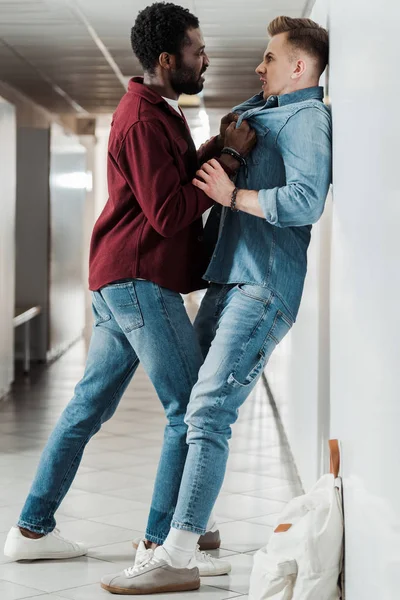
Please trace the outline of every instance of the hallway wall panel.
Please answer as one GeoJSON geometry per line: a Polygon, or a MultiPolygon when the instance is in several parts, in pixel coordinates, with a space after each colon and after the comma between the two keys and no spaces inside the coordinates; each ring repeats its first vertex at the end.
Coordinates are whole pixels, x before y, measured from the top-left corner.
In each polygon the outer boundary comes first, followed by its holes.
{"type": "Polygon", "coordinates": [[[16,199],[16,119],[14,107],[0,97],[0,211],[0,340],[0,397],[8,391],[14,375],[14,333],[13,329],[15,272],[15,221],[16,199]]]}

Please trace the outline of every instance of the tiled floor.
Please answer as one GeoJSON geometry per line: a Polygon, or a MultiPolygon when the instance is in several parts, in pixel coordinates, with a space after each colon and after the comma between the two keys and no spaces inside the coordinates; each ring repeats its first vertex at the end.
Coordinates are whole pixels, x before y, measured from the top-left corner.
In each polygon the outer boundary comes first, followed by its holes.
{"type": "MultiPolygon", "coordinates": [[[[99,580],[102,575],[128,567],[132,562],[131,540],[144,530],[162,436],[164,417],[154,391],[143,372],[139,371],[127,391],[115,416],[89,444],[77,477],[58,514],[58,525],[65,536],[86,542],[90,547],[89,556],[80,559],[52,562],[12,563],[0,553],[0,600],[18,600],[25,598],[56,600],[95,600],[112,596],[100,588],[99,580]]],[[[290,457],[274,418],[274,413],[261,383],[243,408],[238,422],[234,427],[229,464],[223,490],[216,506],[222,537],[222,549],[216,555],[229,556],[233,567],[231,575],[205,579],[199,592],[180,593],[178,598],[220,600],[247,595],[253,553],[267,542],[278,514],[291,497],[301,492],[290,457]]],[[[16,520],[29,487],[42,448],[59,414],[70,398],[75,384],[84,371],[85,349],[83,342],[76,345],[50,367],[33,376],[31,383],[18,382],[12,396],[0,405],[0,542],[1,549],[7,532],[16,520]]]]}

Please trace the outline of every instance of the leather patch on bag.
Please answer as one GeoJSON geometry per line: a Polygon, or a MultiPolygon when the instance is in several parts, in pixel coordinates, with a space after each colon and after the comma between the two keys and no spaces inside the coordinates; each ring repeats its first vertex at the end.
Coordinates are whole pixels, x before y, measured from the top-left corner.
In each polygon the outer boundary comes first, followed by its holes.
{"type": "Polygon", "coordinates": [[[274,533],[280,533],[287,532],[292,526],[292,524],[280,524],[274,531],[274,533]]]}

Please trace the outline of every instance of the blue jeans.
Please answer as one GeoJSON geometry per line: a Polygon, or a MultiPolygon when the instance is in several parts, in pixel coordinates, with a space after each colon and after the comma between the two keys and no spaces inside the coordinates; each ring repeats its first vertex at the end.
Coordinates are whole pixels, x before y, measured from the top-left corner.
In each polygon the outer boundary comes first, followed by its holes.
{"type": "Polygon", "coordinates": [[[172,523],[173,528],[191,531],[200,535],[204,534],[207,522],[222,485],[225,473],[229,449],[228,442],[231,436],[231,425],[237,420],[239,409],[253,389],[277,344],[283,339],[292,326],[286,307],[278,297],[268,289],[260,286],[244,284],[234,285],[222,285],[212,284],[205,295],[195,323],[205,360],[200,370],[198,380],[192,392],[185,421],[188,426],[188,442],[189,448],[177,504],[172,523]]]}
{"type": "Polygon", "coordinates": [[[167,419],[163,444],[146,534],[148,540],[161,544],[168,534],[177,499],[188,448],[186,442],[187,428],[184,419],[192,388],[196,381],[203,359],[198,341],[179,294],[147,281],[131,280],[112,284],[93,294],[94,326],[84,376],[75,389],[75,395],[62,414],[44,449],[36,476],[17,525],[38,533],[50,533],[56,525],[54,515],[74,480],[86,445],[90,439],[113,414],[140,361],[151,380],[163,405],[167,419]]]}

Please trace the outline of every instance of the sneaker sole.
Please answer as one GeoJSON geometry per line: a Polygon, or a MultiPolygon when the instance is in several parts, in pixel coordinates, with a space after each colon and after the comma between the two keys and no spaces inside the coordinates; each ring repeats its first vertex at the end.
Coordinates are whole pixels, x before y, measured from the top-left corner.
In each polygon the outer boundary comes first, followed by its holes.
{"type": "Polygon", "coordinates": [[[8,554],[4,553],[7,557],[12,559],[15,561],[24,561],[47,560],[58,560],[72,558],[76,558],[87,555],[87,551],[83,552],[81,551],[79,552],[61,552],[56,554],[40,553],[34,554],[36,555],[28,554],[24,555],[20,554],[16,555],[8,554]]]}
{"type": "Polygon", "coordinates": [[[156,588],[143,590],[137,589],[129,589],[111,586],[101,583],[101,587],[105,590],[113,594],[126,595],[148,595],[158,593],[180,592],[183,591],[192,591],[196,590],[200,588],[200,580],[186,584],[182,584],[178,586],[168,585],[156,588]]]}
{"type": "Polygon", "coordinates": [[[228,569],[224,569],[216,570],[212,572],[202,573],[199,568],[200,573],[200,577],[208,577],[221,576],[229,574],[231,571],[231,567],[228,569]]]}

